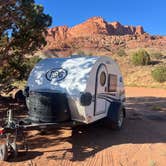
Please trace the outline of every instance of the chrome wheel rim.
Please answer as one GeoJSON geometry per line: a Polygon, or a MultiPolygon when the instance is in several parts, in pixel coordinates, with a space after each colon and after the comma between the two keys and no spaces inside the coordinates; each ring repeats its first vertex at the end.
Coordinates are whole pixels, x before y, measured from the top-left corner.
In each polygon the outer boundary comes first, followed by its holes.
{"type": "Polygon", "coordinates": [[[4,160],[6,151],[5,150],[5,145],[1,145],[0,148],[0,159],[1,161],[4,160]]]}
{"type": "Polygon", "coordinates": [[[123,122],[123,117],[124,119],[123,115],[123,111],[120,111],[119,119],[118,122],[118,126],[121,127],[123,122]]]}

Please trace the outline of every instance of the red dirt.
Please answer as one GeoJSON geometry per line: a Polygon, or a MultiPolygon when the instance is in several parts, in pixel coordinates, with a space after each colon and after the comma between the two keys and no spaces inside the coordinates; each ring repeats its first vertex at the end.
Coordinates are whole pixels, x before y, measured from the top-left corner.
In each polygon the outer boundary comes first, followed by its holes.
{"type": "Polygon", "coordinates": [[[136,87],[127,87],[125,88],[127,97],[149,97],[147,96],[156,97],[166,97],[166,91],[165,89],[149,88],[144,88],[140,87],[142,88],[136,87]]]}
{"type": "Polygon", "coordinates": [[[165,166],[166,162],[166,134],[165,130],[166,124],[166,90],[141,88],[126,88],[127,97],[127,102],[126,106],[127,110],[127,116],[123,130],[117,131],[113,131],[97,124],[87,126],[83,126],[72,130],[69,128],[50,130],[46,135],[42,135],[37,131],[28,132],[28,138],[30,150],[27,154],[21,153],[17,159],[13,159],[11,158],[9,162],[0,162],[0,166],[14,165],[15,166],[57,166],[61,165],[64,166],[76,165],[97,166],[143,166],[165,166]]]}

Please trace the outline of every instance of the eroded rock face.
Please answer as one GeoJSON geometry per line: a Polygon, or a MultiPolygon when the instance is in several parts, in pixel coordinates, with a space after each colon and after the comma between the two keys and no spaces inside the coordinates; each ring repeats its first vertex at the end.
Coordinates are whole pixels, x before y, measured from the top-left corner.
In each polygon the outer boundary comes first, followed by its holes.
{"type": "Polygon", "coordinates": [[[145,32],[142,26],[133,26],[123,25],[118,22],[107,22],[101,17],[93,17],[82,23],[70,28],[67,26],[60,26],[48,29],[48,33],[46,37],[47,43],[46,48],[45,46],[44,51],[55,51],[56,54],[61,54],[65,56],[74,52],[78,50],[90,50],[90,52],[95,52],[95,53],[100,51],[110,53],[116,52],[120,48],[126,49],[141,48],[145,48],[153,46],[153,47],[161,49],[165,49],[164,45],[166,45],[166,38],[162,36],[152,36],[146,33],[145,32]]]}
{"type": "Polygon", "coordinates": [[[56,40],[57,38],[58,40],[58,38],[63,40],[66,39],[67,35],[68,27],[66,26],[59,26],[57,27],[56,27],[48,29],[47,39],[48,38],[49,40],[49,36],[50,37],[56,40]]]}
{"type": "Polygon", "coordinates": [[[91,18],[84,22],[69,29],[69,35],[73,37],[88,36],[94,34],[107,34],[107,35],[109,34],[107,28],[107,23],[103,18],[99,17],[94,17],[92,18],[91,18]]]}
{"type": "Polygon", "coordinates": [[[139,26],[138,27],[128,26],[124,26],[119,23],[120,22],[115,22],[109,23],[105,21],[102,17],[93,17],[84,22],[73,27],[69,28],[66,26],[62,26],[51,28],[48,31],[47,39],[49,42],[49,39],[60,40],[64,40],[67,38],[72,38],[77,37],[88,36],[96,34],[114,35],[118,35],[137,34],[143,34],[144,32],[143,27],[139,26]]]}
{"type": "Polygon", "coordinates": [[[135,26],[137,27],[131,26],[126,26],[128,25],[124,26],[122,25],[118,22],[111,22],[113,23],[108,23],[109,30],[110,28],[111,30],[109,34],[112,35],[141,35],[145,33],[143,27],[141,26],[135,26]]]}

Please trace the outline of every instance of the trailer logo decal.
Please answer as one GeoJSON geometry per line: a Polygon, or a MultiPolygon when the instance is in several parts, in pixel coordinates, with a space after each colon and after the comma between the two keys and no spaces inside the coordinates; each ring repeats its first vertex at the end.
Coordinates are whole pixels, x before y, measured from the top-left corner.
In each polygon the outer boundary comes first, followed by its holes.
{"type": "Polygon", "coordinates": [[[46,74],[46,79],[50,81],[55,80],[56,81],[60,81],[64,79],[67,75],[67,70],[66,70],[62,68],[56,68],[49,70],[46,74]]]}

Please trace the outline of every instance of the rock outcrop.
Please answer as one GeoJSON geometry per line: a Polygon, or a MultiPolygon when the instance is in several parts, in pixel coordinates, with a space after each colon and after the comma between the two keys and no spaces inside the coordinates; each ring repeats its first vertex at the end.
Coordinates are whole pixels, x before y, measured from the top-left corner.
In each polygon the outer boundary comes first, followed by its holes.
{"type": "Polygon", "coordinates": [[[118,22],[109,22],[105,21],[102,17],[93,17],[80,24],[76,25],[72,27],[64,26],[59,26],[52,28],[48,29],[48,32],[46,37],[47,43],[46,48],[45,46],[44,51],[54,51],[55,54],[61,54],[65,56],[66,54],[70,54],[76,51],[81,50],[87,50],[90,52],[97,53],[100,51],[110,53],[110,54],[115,52],[119,49],[123,48],[124,49],[145,48],[153,46],[153,47],[161,49],[166,45],[166,37],[160,36],[152,36],[146,33],[145,32],[142,26],[125,26],[118,22]]]}
{"type": "Polygon", "coordinates": [[[120,22],[115,22],[109,23],[105,21],[102,17],[93,17],[84,22],[80,24],[70,28],[67,26],[62,26],[51,28],[48,31],[47,40],[51,39],[51,38],[55,40],[57,39],[64,40],[68,38],[79,37],[92,35],[96,34],[113,35],[128,35],[128,34],[132,35],[137,34],[141,34],[145,33],[143,29],[143,27],[139,26],[138,27],[130,26],[124,26],[119,23],[120,22]]]}

